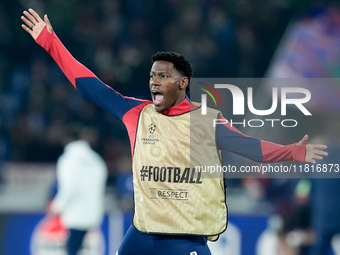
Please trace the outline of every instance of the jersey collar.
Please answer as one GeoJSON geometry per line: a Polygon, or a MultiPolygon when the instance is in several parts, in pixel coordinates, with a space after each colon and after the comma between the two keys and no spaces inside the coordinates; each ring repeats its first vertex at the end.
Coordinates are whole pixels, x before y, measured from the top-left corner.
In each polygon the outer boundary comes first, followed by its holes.
{"type": "Polygon", "coordinates": [[[186,97],[182,102],[177,105],[174,106],[170,108],[163,112],[161,112],[161,114],[170,116],[175,115],[179,115],[190,111],[199,108],[191,103],[188,97],[186,97]]]}

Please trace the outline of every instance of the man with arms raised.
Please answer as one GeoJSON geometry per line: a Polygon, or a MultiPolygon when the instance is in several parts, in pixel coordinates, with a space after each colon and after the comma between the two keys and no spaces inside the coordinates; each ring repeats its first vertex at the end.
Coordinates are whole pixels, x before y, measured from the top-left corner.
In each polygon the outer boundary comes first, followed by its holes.
{"type": "Polygon", "coordinates": [[[89,70],[73,58],[57,37],[46,15],[43,20],[34,10],[30,9],[21,17],[24,23],[22,26],[53,58],[76,89],[124,123],[129,134],[133,164],[133,173],[135,208],[133,223],[126,235],[118,251],[119,255],[142,254],[187,254],[211,255],[206,240],[216,240],[219,234],[225,230],[227,225],[227,208],[225,202],[225,188],[222,176],[206,178],[193,170],[192,166],[211,165],[220,164],[218,151],[227,150],[259,162],[275,162],[289,160],[314,163],[328,154],[322,150],[327,146],[321,145],[305,144],[309,136],[305,136],[299,143],[284,146],[249,137],[227,124],[215,128],[205,123],[212,123],[211,120],[224,117],[217,111],[209,108],[206,116],[201,117],[199,107],[192,105],[186,95],[192,73],[191,64],[183,55],[171,52],[161,52],[152,56],[153,63],[151,68],[149,85],[152,101],[142,100],[123,96],[104,84],[89,70]],[[191,123],[190,118],[195,116],[198,121],[191,123]],[[197,142],[202,146],[192,146],[191,142],[197,142]],[[190,126],[200,124],[199,128],[195,129],[190,126]],[[192,133],[192,129],[200,132],[192,133]]]}

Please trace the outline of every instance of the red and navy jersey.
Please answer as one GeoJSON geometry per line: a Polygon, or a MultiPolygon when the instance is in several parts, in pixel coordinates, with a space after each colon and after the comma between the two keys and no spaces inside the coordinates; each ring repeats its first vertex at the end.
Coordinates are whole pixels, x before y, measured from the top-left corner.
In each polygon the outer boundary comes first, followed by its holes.
{"type": "MultiPolygon", "coordinates": [[[[67,50],[55,34],[51,35],[45,27],[37,39],[36,42],[44,48],[53,58],[76,89],[88,98],[120,120],[124,123],[127,129],[131,145],[131,151],[133,155],[139,115],[142,109],[147,105],[152,103],[152,101],[138,99],[121,95],[109,86],[105,84],[88,69],[76,60],[67,50]]],[[[291,160],[305,162],[305,145],[298,146],[295,144],[285,146],[253,138],[243,134],[228,123],[224,125],[218,125],[216,132],[217,145],[219,150],[226,150],[258,162],[275,162],[287,160],[291,160]]],[[[192,106],[188,98],[187,98],[179,104],[161,113],[168,116],[182,114],[189,111],[192,106]]]]}

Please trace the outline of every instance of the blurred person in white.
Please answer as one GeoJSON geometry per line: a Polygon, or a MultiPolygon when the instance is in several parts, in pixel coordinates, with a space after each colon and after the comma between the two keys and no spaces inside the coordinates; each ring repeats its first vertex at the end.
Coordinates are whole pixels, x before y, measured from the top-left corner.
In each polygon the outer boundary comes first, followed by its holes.
{"type": "Polygon", "coordinates": [[[95,130],[87,127],[80,128],[76,125],[71,125],[67,130],[67,135],[64,142],[65,146],[63,154],[59,158],[57,162],[57,172],[58,190],[56,195],[51,204],[50,211],[51,215],[60,215],[62,223],[68,230],[68,237],[66,243],[67,255],[75,255],[80,249],[86,233],[92,228],[99,227],[103,219],[105,211],[104,201],[105,197],[106,183],[108,172],[106,164],[100,155],[91,148],[91,144],[95,143],[96,137],[95,130]]]}

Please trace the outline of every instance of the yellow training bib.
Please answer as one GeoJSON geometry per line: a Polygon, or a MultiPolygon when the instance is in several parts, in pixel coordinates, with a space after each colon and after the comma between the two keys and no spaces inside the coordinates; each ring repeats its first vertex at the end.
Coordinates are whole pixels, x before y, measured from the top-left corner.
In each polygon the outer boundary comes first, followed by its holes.
{"type": "Polygon", "coordinates": [[[218,173],[214,175],[200,171],[202,166],[220,166],[220,160],[215,141],[215,129],[213,125],[213,119],[217,118],[219,111],[208,109],[208,114],[202,116],[199,109],[176,116],[166,116],[155,111],[154,106],[150,104],[141,111],[137,129],[133,160],[133,173],[135,208],[134,221],[135,227],[142,232],[148,233],[171,234],[188,234],[209,236],[212,241],[227,228],[227,210],[223,177],[223,173],[218,173]]]}

